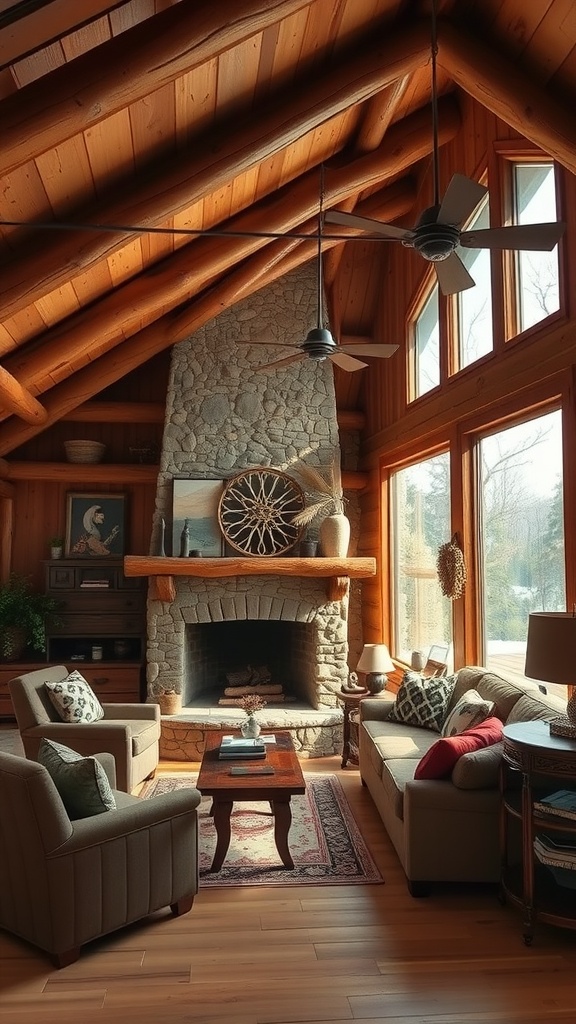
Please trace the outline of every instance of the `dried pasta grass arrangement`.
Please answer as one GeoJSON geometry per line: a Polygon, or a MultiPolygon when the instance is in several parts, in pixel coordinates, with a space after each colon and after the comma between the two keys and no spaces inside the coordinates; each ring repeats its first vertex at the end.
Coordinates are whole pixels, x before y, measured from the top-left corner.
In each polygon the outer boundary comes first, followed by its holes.
{"type": "Polygon", "coordinates": [[[309,526],[317,517],[335,514],[342,514],[344,510],[344,500],[339,462],[335,461],[330,466],[317,468],[304,463],[298,466],[294,471],[301,481],[307,496],[312,496],[313,500],[299,513],[294,517],[293,522],[299,526],[309,526]]]}

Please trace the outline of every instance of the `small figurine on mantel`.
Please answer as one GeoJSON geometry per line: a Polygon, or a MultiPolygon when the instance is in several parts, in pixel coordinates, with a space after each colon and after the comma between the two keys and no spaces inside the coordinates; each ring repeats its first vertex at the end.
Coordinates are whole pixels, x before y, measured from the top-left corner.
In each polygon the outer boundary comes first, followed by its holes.
{"type": "Polygon", "coordinates": [[[356,672],[351,672],[348,677],[348,681],[342,684],[342,691],[345,693],[357,694],[367,692],[365,687],[358,683],[358,676],[356,672]]]}
{"type": "Polygon", "coordinates": [[[184,522],[184,526],[182,530],[180,541],[180,557],[188,558],[190,549],[190,519],[186,518],[184,522]]]}

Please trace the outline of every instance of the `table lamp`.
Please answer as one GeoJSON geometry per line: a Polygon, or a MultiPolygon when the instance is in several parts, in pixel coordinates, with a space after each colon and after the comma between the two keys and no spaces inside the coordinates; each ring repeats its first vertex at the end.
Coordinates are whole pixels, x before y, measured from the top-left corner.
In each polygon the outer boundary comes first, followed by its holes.
{"type": "Polygon", "coordinates": [[[384,690],[387,682],[387,673],[394,670],[394,665],[391,659],[387,646],[383,644],[365,644],[357,666],[357,671],[365,674],[365,684],[371,694],[378,694],[384,690]]]}
{"type": "MultiPolygon", "coordinates": [[[[576,684],[576,610],[572,612],[534,612],[529,614],[529,618],[525,668],[525,675],[541,681],[566,685],[576,684]]],[[[550,721],[550,732],[563,737],[576,738],[576,688],[568,700],[567,714],[550,721]]]]}

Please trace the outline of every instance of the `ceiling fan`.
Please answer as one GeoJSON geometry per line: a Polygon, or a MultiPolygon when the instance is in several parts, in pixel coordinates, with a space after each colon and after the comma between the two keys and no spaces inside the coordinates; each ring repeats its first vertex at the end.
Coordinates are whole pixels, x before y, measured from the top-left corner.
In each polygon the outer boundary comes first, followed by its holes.
{"type": "Polygon", "coordinates": [[[457,252],[458,246],[475,249],[494,249],[551,251],[564,233],[566,225],[561,222],[518,225],[467,231],[461,230],[489,189],[461,174],[454,174],[441,201],[439,191],[438,102],[436,73],[437,42],[436,37],[436,0],[432,2],[431,58],[431,88],[433,128],[433,205],[424,211],[413,229],[403,229],[396,226],[338,211],[326,211],[325,222],[358,228],[415,249],[428,261],[434,263],[439,287],[444,295],[458,293],[474,286],[475,282],[457,252]]]}
{"type": "MultiPolygon", "coordinates": [[[[258,372],[282,368],[307,359],[311,359],[318,362],[328,359],[345,371],[351,372],[365,368],[368,364],[357,358],[357,356],[388,358],[395,353],[399,346],[392,344],[365,344],[339,345],[324,324],[322,257],[322,228],[324,217],[323,207],[324,191],[324,168],[321,164],[320,173],[320,188],[318,222],[316,240],[317,250],[316,257],[317,275],[316,279],[317,287],[316,297],[317,319],[316,327],[311,329],[302,343],[293,345],[288,342],[278,342],[265,336],[262,340],[267,344],[298,349],[294,354],[255,367],[258,372]]],[[[256,339],[252,340],[240,344],[253,344],[256,339]]]]}

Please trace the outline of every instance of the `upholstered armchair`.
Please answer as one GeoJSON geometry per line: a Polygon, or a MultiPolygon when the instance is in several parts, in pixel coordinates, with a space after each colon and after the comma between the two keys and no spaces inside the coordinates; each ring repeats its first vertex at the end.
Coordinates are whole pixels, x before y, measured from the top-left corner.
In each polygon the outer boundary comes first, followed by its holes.
{"type": "Polygon", "coordinates": [[[36,670],[14,678],[8,683],[19,730],[27,759],[36,760],[41,739],[48,738],[65,745],[84,755],[92,755],[105,750],[114,756],[116,766],[117,788],[129,793],[142,781],[153,774],[159,762],[160,710],[158,704],[103,704],[104,716],[101,720],[84,724],[62,722],[46,691],[45,682],[60,682],[68,676],[68,668],[58,665],[36,670]]]}
{"type": "MultiPolygon", "coordinates": [[[[0,751],[0,927],[47,951],[58,968],[77,960],[83,944],[143,918],[166,906],[177,916],[190,910],[198,888],[197,815],[200,793],[192,787],[144,800],[113,789],[117,809],[71,821],[47,768],[34,761],[0,751]]],[[[98,757],[114,788],[114,765],[112,756],[100,753],[98,757]]]]}

